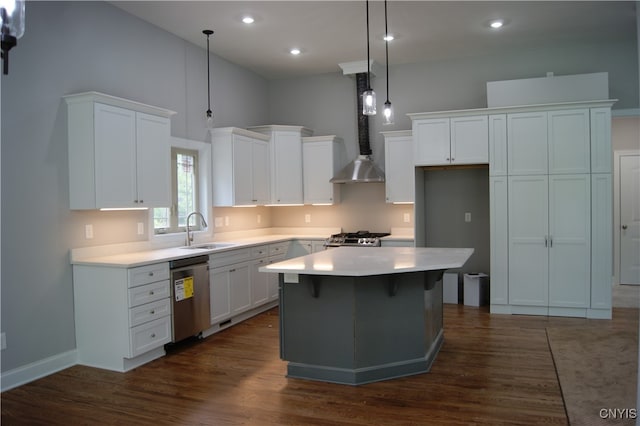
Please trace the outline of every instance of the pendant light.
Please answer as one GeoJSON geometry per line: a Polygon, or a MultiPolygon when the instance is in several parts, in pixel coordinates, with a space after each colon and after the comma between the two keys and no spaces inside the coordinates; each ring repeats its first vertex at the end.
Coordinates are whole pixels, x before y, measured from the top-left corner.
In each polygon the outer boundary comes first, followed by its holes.
{"type": "Polygon", "coordinates": [[[366,2],[366,15],[367,37],[367,90],[363,92],[363,115],[376,115],[376,96],[375,92],[371,89],[370,78],[370,62],[369,39],[369,4],[368,0],[366,2]]]}
{"type": "Polygon", "coordinates": [[[1,41],[1,55],[3,62],[3,74],[7,76],[9,65],[9,50],[17,45],[17,39],[21,38],[24,32],[25,18],[25,0],[4,0],[0,2],[0,9],[1,41]]]}
{"type": "Polygon", "coordinates": [[[386,86],[387,98],[384,104],[383,115],[383,125],[390,125],[394,123],[394,119],[392,105],[389,99],[389,70],[388,47],[389,35],[388,31],[387,12],[387,0],[384,1],[385,11],[385,38],[384,36],[385,44],[386,66],[386,86]]]}
{"type": "Polygon", "coordinates": [[[203,30],[202,32],[206,35],[207,39],[207,82],[208,108],[206,112],[206,125],[209,129],[213,128],[213,114],[211,109],[210,98],[210,61],[209,56],[210,52],[209,47],[209,37],[215,32],[211,30],[203,30]]]}

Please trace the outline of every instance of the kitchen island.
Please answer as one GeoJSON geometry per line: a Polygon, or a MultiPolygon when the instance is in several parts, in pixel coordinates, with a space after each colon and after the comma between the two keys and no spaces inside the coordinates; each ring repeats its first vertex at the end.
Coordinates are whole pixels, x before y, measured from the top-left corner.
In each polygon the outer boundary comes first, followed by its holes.
{"type": "Polygon", "coordinates": [[[280,293],[280,357],[288,362],[287,376],[292,377],[354,385],[428,372],[443,342],[442,299],[442,275],[445,270],[463,266],[474,250],[468,248],[340,247],[260,267],[261,272],[279,273],[280,293]]]}

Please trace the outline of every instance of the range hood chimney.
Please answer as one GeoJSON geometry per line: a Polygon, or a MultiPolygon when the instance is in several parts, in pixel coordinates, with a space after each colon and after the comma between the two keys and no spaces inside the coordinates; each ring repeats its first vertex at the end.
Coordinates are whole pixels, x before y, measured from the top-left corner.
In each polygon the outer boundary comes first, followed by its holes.
{"type": "MultiPolygon", "coordinates": [[[[380,183],[385,181],[385,176],[383,171],[372,161],[371,157],[372,151],[370,146],[369,133],[369,117],[362,113],[362,93],[367,90],[367,72],[355,72],[357,95],[357,110],[359,155],[330,180],[330,182],[339,184],[348,183],[380,183]]],[[[355,73],[347,71],[352,64],[363,64],[366,68],[367,64],[365,60],[357,63],[340,64],[345,74],[353,74],[355,73]]]]}

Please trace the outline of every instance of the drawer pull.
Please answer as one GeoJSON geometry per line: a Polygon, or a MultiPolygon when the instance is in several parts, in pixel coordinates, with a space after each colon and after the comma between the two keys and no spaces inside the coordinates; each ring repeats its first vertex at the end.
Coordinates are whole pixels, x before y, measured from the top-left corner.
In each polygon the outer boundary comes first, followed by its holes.
{"type": "Polygon", "coordinates": [[[152,315],[156,314],[155,313],[155,310],[151,310],[150,313],[152,315]]]}
{"type": "Polygon", "coordinates": [[[154,276],[154,272],[149,272],[148,275],[149,276],[151,277],[154,276]]]}
{"type": "Polygon", "coordinates": [[[149,293],[149,295],[154,295],[154,291],[152,289],[149,293]]]}
{"type": "Polygon", "coordinates": [[[153,332],[150,337],[153,338],[157,337],[156,336],[155,332],[154,334],[153,332]]]}
{"type": "Polygon", "coordinates": [[[236,271],[235,267],[234,269],[229,270],[229,272],[235,272],[236,271]]]}

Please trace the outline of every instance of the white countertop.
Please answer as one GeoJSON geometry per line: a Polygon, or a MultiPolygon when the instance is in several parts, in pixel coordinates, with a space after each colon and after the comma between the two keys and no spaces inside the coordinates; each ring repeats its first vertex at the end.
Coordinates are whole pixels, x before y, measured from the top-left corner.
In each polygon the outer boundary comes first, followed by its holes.
{"type": "Polygon", "coordinates": [[[434,270],[443,270],[462,267],[475,250],[471,248],[442,248],[376,247],[339,247],[287,260],[261,267],[260,272],[288,273],[297,274],[345,276],[364,276],[434,270]]]}
{"type": "MultiPolygon", "coordinates": [[[[100,254],[100,250],[86,250],[84,255],[76,253],[72,249],[71,263],[75,265],[115,267],[134,267],[206,254],[212,254],[259,245],[297,240],[325,240],[329,234],[270,234],[268,235],[259,235],[212,242],[222,244],[232,244],[231,246],[213,249],[188,249],[181,246],[155,249],[137,250],[128,250],[116,253],[100,254]]],[[[401,235],[397,237],[391,236],[384,238],[391,239],[405,240],[407,236],[401,235]]],[[[201,245],[207,243],[199,242],[193,245],[201,245]]],[[[81,248],[78,252],[83,253],[81,248]]]]}

